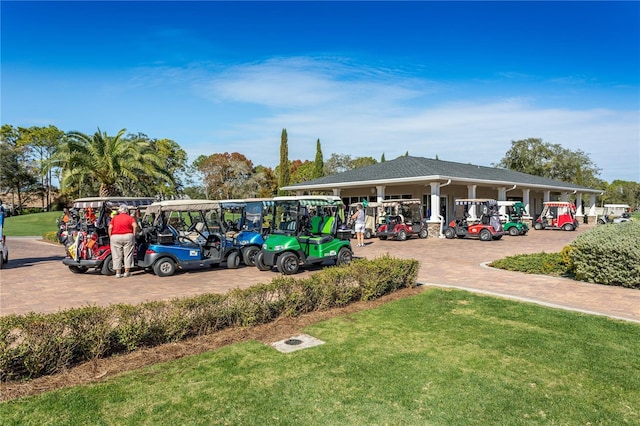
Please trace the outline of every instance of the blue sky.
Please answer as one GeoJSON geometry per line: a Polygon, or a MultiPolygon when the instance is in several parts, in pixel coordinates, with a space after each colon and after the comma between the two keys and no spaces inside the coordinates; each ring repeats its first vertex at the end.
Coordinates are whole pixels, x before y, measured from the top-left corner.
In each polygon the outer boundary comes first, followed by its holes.
{"type": "Polygon", "coordinates": [[[491,166],[502,158],[514,140],[532,137],[588,153],[608,182],[617,179],[640,181],[640,2],[171,2],[165,1],[65,2],[1,1],[1,123],[17,126],[57,126],[60,130],[93,133],[99,128],[113,135],[123,128],[155,138],[172,138],[186,150],[192,162],[198,155],[237,151],[247,156],[255,165],[277,166],[282,128],[288,129],[290,159],[315,159],[316,139],[320,139],[325,160],[333,153],[391,159],[404,154],[491,166]]]}

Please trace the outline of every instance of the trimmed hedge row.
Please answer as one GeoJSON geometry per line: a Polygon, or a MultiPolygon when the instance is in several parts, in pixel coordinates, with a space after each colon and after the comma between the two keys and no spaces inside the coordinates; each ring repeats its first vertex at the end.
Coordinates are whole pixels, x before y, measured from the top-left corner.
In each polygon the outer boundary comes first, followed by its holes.
{"type": "Polygon", "coordinates": [[[28,379],[59,372],[66,368],[87,361],[196,336],[208,334],[233,326],[251,326],[272,321],[280,316],[297,316],[309,312],[345,306],[355,301],[375,299],[399,289],[416,286],[419,262],[411,259],[397,259],[387,255],[373,260],[359,259],[346,266],[326,268],[302,280],[280,275],[267,284],[259,284],[247,289],[236,289],[224,295],[208,294],[162,302],[150,302],[133,306],[121,304],[104,307],[93,306],[47,314],[10,315],[0,318],[0,381],[28,379]]]}
{"type": "Polygon", "coordinates": [[[588,232],[581,234],[568,246],[563,251],[563,256],[568,259],[569,265],[577,280],[609,285],[617,285],[632,288],[640,288],[640,222],[631,221],[622,223],[599,226],[588,232]]]}

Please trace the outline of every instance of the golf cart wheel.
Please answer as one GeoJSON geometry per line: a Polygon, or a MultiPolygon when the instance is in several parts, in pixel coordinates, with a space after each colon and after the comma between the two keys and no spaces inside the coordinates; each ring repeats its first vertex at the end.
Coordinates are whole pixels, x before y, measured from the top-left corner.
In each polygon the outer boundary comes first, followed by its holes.
{"type": "Polygon", "coordinates": [[[397,235],[396,239],[399,241],[404,241],[408,238],[407,237],[406,231],[402,230],[400,230],[397,235]]]}
{"type": "Polygon", "coordinates": [[[235,251],[232,251],[227,258],[227,268],[230,269],[236,269],[239,267],[240,259],[239,253],[235,251]]]}
{"type": "Polygon", "coordinates": [[[493,236],[492,239],[495,240],[500,240],[502,237],[502,235],[497,235],[499,236],[493,236]]]}
{"type": "Polygon", "coordinates": [[[70,271],[75,274],[82,274],[87,272],[88,270],[88,268],[84,266],[68,265],[70,271]]]}
{"type": "Polygon", "coordinates": [[[528,231],[529,230],[522,230],[520,233],[520,235],[524,236],[527,235],[528,231]]]}
{"type": "Polygon", "coordinates": [[[540,230],[544,229],[543,225],[541,223],[537,222],[533,224],[533,226],[535,230],[540,230]]]}
{"type": "Polygon", "coordinates": [[[265,264],[264,261],[264,253],[261,249],[257,254],[255,258],[255,266],[261,271],[269,271],[273,268],[272,267],[265,264]]]}
{"type": "Polygon", "coordinates": [[[297,274],[299,267],[299,260],[297,256],[293,253],[289,252],[285,252],[278,257],[277,264],[279,271],[283,274],[288,275],[297,274]]]}
{"type": "Polygon", "coordinates": [[[154,272],[157,276],[162,277],[170,276],[174,274],[176,270],[176,266],[173,260],[167,257],[163,257],[154,264],[153,269],[154,272]]]}
{"type": "Polygon", "coordinates": [[[567,224],[563,225],[562,229],[566,231],[573,231],[575,229],[573,225],[569,223],[565,223],[567,224]]]}
{"type": "Polygon", "coordinates": [[[512,226],[508,231],[510,236],[517,236],[521,233],[520,232],[516,226],[512,226]]]}
{"type": "Polygon", "coordinates": [[[258,253],[260,250],[258,247],[254,246],[249,246],[251,247],[246,247],[243,251],[243,261],[246,266],[255,266],[256,264],[256,257],[258,253]]]}
{"type": "Polygon", "coordinates": [[[421,228],[418,234],[418,237],[422,239],[426,239],[428,236],[428,230],[425,228],[421,228]]]}
{"type": "Polygon", "coordinates": [[[103,262],[101,269],[102,276],[103,275],[115,275],[115,270],[113,264],[112,256],[108,255],[103,262]]]}
{"type": "Polygon", "coordinates": [[[367,239],[371,239],[372,237],[372,233],[370,229],[366,229],[364,233],[364,238],[367,239]]]}
{"type": "Polygon", "coordinates": [[[453,239],[455,236],[455,232],[453,228],[447,228],[444,230],[444,234],[447,239],[453,239]]]}
{"type": "Polygon", "coordinates": [[[353,255],[352,251],[348,248],[346,247],[342,247],[339,251],[336,260],[336,266],[348,265],[352,261],[353,255]]]}
{"type": "Polygon", "coordinates": [[[482,229],[479,234],[480,240],[485,241],[490,241],[492,240],[492,236],[491,232],[487,229],[482,229]]]}
{"type": "Polygon", "coordinates": [[[598,219],[597,223],[600,225],[604,225],[606,222],[602,219],[598,219]]]}

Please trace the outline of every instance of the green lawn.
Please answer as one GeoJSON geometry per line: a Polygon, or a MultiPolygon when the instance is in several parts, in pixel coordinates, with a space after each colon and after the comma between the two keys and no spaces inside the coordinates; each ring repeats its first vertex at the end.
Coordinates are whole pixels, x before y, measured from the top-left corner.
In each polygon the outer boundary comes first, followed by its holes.
{"type": "Polygon", "coordinates": [[[101,384],[77,387],[0,404],[0,417],[4,425],[87,424],[197,424],[368,425],[372,424],[421,425],[640,424],[640,365],[637,361],[640,350],[640,325],[461,292],[429,289],[417,296],[387,304],[379,308],[337,318],[310,326],[304,331],[327,342],[323,345],[285,355],[259,342],[248,342],[112,378],[101,384]]]}
{"type": "Polygon", "coordinates": [[[63,212],[49,212],[29,214],[6,217],[3,231],[4,235],[11,236],[42,236],[47,232],[56,232],[57,230],[56,219],[63,217],[63,212]]]}

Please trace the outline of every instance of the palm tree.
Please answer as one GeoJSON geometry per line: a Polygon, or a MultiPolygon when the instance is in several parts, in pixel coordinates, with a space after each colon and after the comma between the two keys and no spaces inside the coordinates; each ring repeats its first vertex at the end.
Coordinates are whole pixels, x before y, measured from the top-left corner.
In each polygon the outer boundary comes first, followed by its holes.
{"type": "MultiPolygon", "coordinates": [[[[163,161],[148,141],[122,138],[127,129],[121,129],[115,137],[110,137],[99,130],[92,136],[77,132],[69,132],[67,140],[55,157],[56,162],[62,168],[61,181],[62,188],[80,185],[88,179],[99,185],[99,193],[101,197],[122,195],[128,182],[139,183],[142,176],[147,176],[155,179],[172,182],[173,178],[163,167],[163,161]]],[[[147,193],[150,189],[140,188],[139,194],[125,194],[128,195],[155,195],[147,193]]]]}

